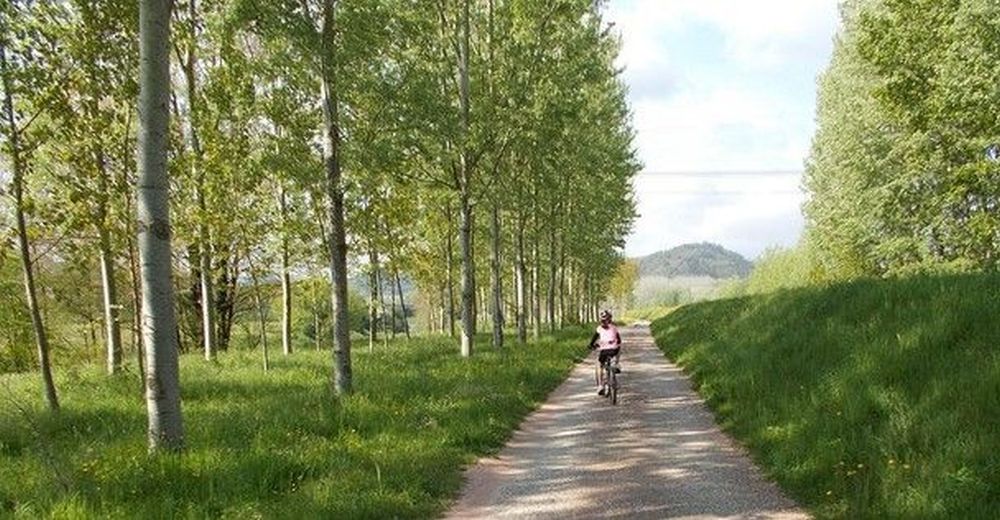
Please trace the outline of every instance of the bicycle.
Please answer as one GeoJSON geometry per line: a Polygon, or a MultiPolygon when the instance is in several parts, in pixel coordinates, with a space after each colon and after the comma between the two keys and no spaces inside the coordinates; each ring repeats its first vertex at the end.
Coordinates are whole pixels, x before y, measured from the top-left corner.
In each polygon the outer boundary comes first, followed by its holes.
{"type": "Polygon", "coordinates": [[[618,401],[619,386],[617,378],[617,375],[620,370],[618,366],[618,357],[614,356],[605,360],[601,365],[600,370],[604,370],[604,379],[606,387],[605,397],[609,398],[612,405],[617,405],[618,401]]]}

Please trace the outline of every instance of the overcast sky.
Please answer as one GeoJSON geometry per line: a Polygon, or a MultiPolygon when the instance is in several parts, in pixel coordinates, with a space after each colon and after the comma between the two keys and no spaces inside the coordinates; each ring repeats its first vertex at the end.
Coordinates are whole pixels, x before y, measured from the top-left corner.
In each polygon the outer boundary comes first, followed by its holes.
{"type": "Polygon", "coordinates": [[[793,246],[803,229],[801,173],[814,130],[816,77],[828,63],[838,22],[837,0],[610,0],[605,17],[621,34],[623,46],[618,65],[624,67],[637,137],[635,143],[644,169],[635,182],[639,216],[625,247],[627,256],[640,256],[688,242],[713,241],[753,259],[769,245],[793,246]]]}

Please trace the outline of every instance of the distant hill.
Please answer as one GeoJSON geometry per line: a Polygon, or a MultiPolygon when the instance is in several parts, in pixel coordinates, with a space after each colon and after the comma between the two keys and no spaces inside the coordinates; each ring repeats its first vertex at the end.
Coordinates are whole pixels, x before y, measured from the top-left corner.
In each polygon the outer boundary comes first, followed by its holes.
{"type": "Polygon", "coordinates": [[[661,276],[673,278],[682,277],[700,277],[705,276],[717,279],[740,277],[746,277],[752,269],[752,263],[739,254],[713,243],[702,243],[698,244],[687,244],[639,258],[639,272],[641,277],[654,276],[661,276]]]}

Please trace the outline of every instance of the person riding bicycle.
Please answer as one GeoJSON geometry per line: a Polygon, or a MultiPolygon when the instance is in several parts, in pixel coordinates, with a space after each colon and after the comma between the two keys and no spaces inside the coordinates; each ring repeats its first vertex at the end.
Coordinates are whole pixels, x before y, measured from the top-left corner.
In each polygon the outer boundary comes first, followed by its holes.
{"type": "MultiPolygon", "coordinates": [[[[620,348],[622,343],[620,334],[617,328],[612,321],[612,316],[609,310],[605,309],[600,312],[600,324],[596,329],[591,339],[589,347],[592,351],[595,347],[598,351],[598,363],[597,367],[598,375],[598,395],[604,395],[606,391],[606,387],[607,383],[604,379],[604,371],[600,369],[604,364],[613,358],[617,359],[620,353],[620,348]]],[[[617,362],[615,365],[617,370],[617,362]]]]}

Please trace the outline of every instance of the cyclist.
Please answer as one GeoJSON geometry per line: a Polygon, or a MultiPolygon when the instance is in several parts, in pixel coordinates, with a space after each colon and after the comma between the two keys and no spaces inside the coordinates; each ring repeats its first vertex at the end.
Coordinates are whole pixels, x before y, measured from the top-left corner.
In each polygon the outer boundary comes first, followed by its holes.
{"type": "MultiPolygon", "coordinates": [[[[606,362],[610,361],[611,358],[618,358],[622,342],[620,334],[617,328],[612,321],[612,316],[609,310],[605,309],[600,312],[600,324],[596,329],[591,339],[589,347],[592,351],[595,347],[598,351],[597,371],[598,375],[598,395],[605,395],[607,381],[604,381],[604,372],[600,367],[606,362]]],[[[616,361],[616,370],[618,370],[616,361]]]]}

